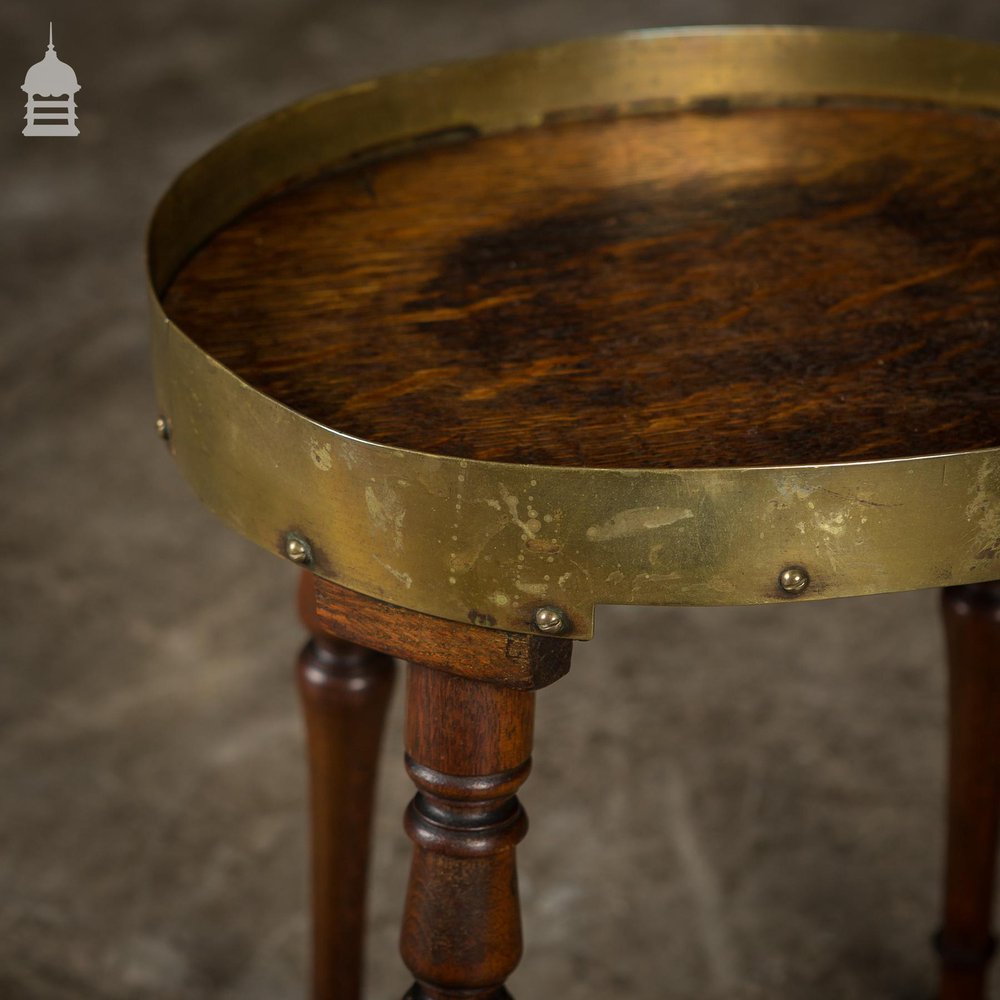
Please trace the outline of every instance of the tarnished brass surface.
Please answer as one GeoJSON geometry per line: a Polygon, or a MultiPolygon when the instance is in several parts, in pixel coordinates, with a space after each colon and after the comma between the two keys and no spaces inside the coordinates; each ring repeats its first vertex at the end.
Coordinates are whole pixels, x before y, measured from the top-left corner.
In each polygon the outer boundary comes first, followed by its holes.
{"type": "Polygon", "coordinates": [[[435,456],[364,442],[315,423],[256,391],[201,351],[164,314],[159,297],[179,265],[201,242],[265,192],[350,158],[443,130],[473,127],[484,135],[566,116],[683,107],[706,99],[772,103],[828,97],[896,98],[1000,110],[1000,48],[950,39],[813,29],[755,28],[637,32],[406,73],[311,98],[236,133],[183,173],[165,195],[151,221],[148,251],[155,371],[160,412],[169,422],[169,448],[201,499],[240,532],[280,555],[304,546],[312,570],[347,587],[429,614],[514,631],[535,632],[535,611],[542,607],[562,613],[564,637],[589,638],[596,604],[745,604],[851,596],[1000,578],[1000,450],[810,467],[632,470],[529,466],[435,456]],[[808,585],[789,592],[787,569],[804,568],[808,585]]]}

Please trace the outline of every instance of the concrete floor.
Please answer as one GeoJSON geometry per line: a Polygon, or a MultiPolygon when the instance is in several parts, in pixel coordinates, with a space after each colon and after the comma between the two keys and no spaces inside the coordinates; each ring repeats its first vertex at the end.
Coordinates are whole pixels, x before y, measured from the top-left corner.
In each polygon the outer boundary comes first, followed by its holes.
{"type": "MultiPolygon", "coordinates": [[[[303,996],[307,930],[303,746],[289,665],[301,637],[292,612],[292,569],[233,535],[197,505],[153,435],[140,243],[153,200],[179,168],[235,126],[303,94],[402,67],[548,40],[647,25],[710,22],[818,22],[937,30],[1000,39],[1000,9],[995,2],[570,2],[566,0],[341,4],[253,0],[151,4],[5,1],[0,10],[3,136],[0,140],[0,386],[2,523],[0,527],[0,997],[4,1000],[286,999],[303,996]],[[23,139],[20,74],[43,53],[48,17],[55,21],[58,52],[80,75],[80,139],[60,142],[23,139]]],[[[595,642],[579,645],[572,674],[540,695],[536,769],[523,794],[533,827],[520,852],[527,954],[511,985],[517,997],[748,998],[928,1000],[933,976],[927,941],[940,895],[943,681],[934,594],[918,594],[747,610],[603,609],[595,642]]],[[[371,919],[370,996],[399,996],[408,981],[394,946],[408,851],[399,820],[411,789],[402,772],[399,701],[391,718],[379,804],[371,919]]]]}

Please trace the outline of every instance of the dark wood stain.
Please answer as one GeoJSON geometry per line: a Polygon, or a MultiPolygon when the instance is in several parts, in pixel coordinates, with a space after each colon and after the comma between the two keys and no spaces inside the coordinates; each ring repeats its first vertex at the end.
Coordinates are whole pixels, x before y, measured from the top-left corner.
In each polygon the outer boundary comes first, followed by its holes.
{"type": "Polygon", "coordinates": [[[428,149],[338,172],[294,188],[252,209],[210,240],[184,267],[167,294],[166,310],[201,346],[253,385],[319,422],[372,441],[468,458],[611,467],[732,466],[892,458],[1000,445],[1000,132],[994,117],[922,107],[837,106],[675,113],[560,123],[428,149]]]}
{"type": "Polygon", "coordinates": [[[515,794],[529,774],[536,695],[413,664],[408,669],[406,740],[407,770],[418,790],[405,815],[404,826],[414,845],[400,937],[401,955],[416,981],[406,1000],[502,1000],[507,997],[503,984],[518,964],[523,948],[514,848],[527,832],[527,818],[515,794]]]}
{"type": "Polygon", "coordinates": [[[522,939],[514,848],[527,832],[527,820],[516,794],[529,774],[534,724],[535,688],[553,681],[568,671],[573,641],[550,636],[525,636],[437,619],[353,593],[333,583],[302,574],[299,613],[314,635],[302,657],[300,677],[310,743],[313,813],[315,943],[329,945],[314,964],[314,996],[351,1000],[359,994],[360,921],[364,911],[364,869],[377,744],[392,675],[384,666],[389,654],[407,660],[406,768],[418,791],[406,811],[404,826],[414,845],[400,938],[402,958],[416,979],[408,1000],[510,1000],[502,984],[520,961],[522,939]],[[343,848],[353,843],[353,859],[343,848]]]}
{"type": "Polygon", "coordinates": [[[354,592],[331,581],[315,578],[313,584],[315,599],[315,617],[318,627],[346,642],[440,670],[519,689],[534,690],[551,684],[566,674],[570,667],[572,640],[545,635],[529,635],[479,627],[491,616],[470,612],[470,624],[455,622],[414,611],[354,592]]]}
{"type": "Polygon", "coordinates": [[[997,943],[992,933],[1000,811],[1000,755],[996,752],[1000,727],[1000,581],[947,588],[942,591],[942,606],[948,654],[949,680],[947,842],[945,864],[943,921],[935,942],[940,956],[939,1000],[983,1000],[987,995],[987,972],[997,943]]]}
{"type": "Polygon", "coordinates": [[[296,674],[306,728],[311,828],[312,975],[311,1000],[359,1000],[362,996],[363,945],[365,926],[365,903],[375,785],[382,733],[394,679],[395,665],[392,657],[358,646],[330,633],[317,615],[314,577],[303,572],[299,594],[300,617],[312,635],[297,661],[296,674]]]}

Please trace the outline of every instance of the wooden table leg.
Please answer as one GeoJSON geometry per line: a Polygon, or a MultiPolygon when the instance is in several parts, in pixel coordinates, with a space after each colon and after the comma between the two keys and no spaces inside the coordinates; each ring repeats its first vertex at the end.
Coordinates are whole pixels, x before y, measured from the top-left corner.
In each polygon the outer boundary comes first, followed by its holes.
{"type": "Polygon", "coordinates": [[[360,1000],[361,990],[366,887],[371,821],[379,745],[394,678],[394,659],[330,635],[316,618],[313,578],[304,573],[300,593],[300,614],[313,634],[298,659],[297,676],[306,725],[310,778],[312,886],[312,1000],[360,1000]]]}
{"type": "Polygon", "coordinates": [[[991,930],[1000,802],[1000,582],[946,588],[943,592],[943,613],[948,646],[950,718],[949,725],[948,818],[944,912],[942,928],[936,939],[941,961],[940,1000],[984,1000],[987,967],[995,944],[991,930]]]}
{"type": "Polygon", "coordinates": [[[474,680],[411,664],[409,670],[407,708],[407,769],[418,790],[406,813],[405,826],[414,846],[401,939],[402,958],[417,980],[407,998],[483,1000],[508,996],[503,984],[520,959],[522,943],[514,848],[527,831],[527,819],[515,793],[528,775],[533,729],[534,693],[474,680]]]}
{"type": "Polygon", "coordinates": [[[316,579],[314,586],[315,629],[408,661],[406,765],[418,791],[407,811],[405,825],[414,847],[401,939],[402,956],[417,981],[408,993],[411,998],[495,1000],[508,996],[503,984],[519,960],[522,946],[514,851],[528,824],[515,794],[529,773],[535,691],[563,677],[570,668],[572,641],[553,636],[513,633],[435,618],[350,591],[330,581],[316,579]]]}

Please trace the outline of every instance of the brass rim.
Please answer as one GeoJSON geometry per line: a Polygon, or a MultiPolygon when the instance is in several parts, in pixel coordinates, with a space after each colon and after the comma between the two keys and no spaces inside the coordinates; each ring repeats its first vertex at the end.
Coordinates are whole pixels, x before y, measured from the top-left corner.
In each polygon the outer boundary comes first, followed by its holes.
{"type": "Polygon", "coordinates": [[[542,123],[546,118],[681,108],[712,100],[773,103],[835,97],[915,100],[968,108],[1000,110],[1000,47],[957,40],[883,33],[787,28],[644,30],[399,74],[308,99],[235,133],[180,175],[154,210],[147,243],[156,391],[172,454],[201,499],[227,522],[257,543],[351,589],[435,616],[518,632],[553,631],[570,638],[589,638],[597,604],[735,605],[862,595],[1000,578],[1000,449],[821,466],[640,470],[533,466],[436,456],[367,442],[315,423],[252,388],[197,347],[164,313],[160,297],[178,267],[205,239],[266,192],[369,151],[390,149],[442,131],[473,128],[482,135],[542,123]]]}

